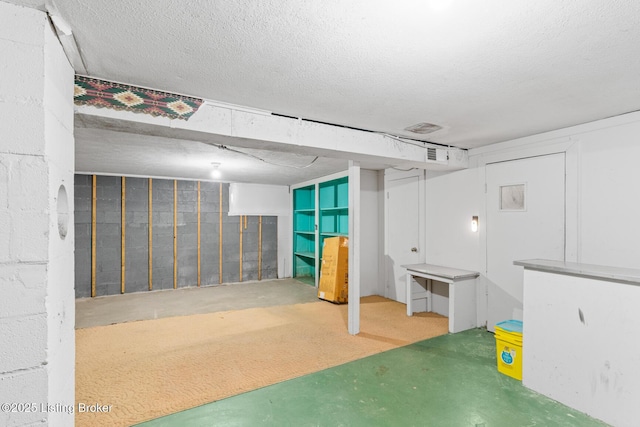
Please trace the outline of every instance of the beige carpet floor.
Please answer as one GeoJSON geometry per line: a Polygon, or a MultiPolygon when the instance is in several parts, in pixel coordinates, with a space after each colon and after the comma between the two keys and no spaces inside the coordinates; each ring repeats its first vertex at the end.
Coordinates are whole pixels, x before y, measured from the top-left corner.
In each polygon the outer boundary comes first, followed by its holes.
{"type": "Polygon", "coordinates": [[[76,403],[112,405],[110,413],[76,413],[76,426],[126,426],[331,367],[387,350],[447,333],[448,319],[429,312],[407,318],[405,305],[380,297],[364,297],[361,306],[361,333],[356,336],[349,335],[347,329],[347,306],[320,301],[302,304],[221,312],[134,322],[76,330],[76,403]]]}

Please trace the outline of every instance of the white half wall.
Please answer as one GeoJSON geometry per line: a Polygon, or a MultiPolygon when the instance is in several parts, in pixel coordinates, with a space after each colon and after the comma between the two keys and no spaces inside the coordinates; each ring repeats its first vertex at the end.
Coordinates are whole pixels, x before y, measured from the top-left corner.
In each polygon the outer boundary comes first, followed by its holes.
{"type": "Polygon", "coordinates": [[[637,426],[640,418],[640,406],[637,401],[640,396],[640,342],[636,339],[640,324],[640,317],[637,313],[640,305],[640,285],[537,271],[526,269],[524,276],[523,385],[614,426],[627,427],[637,426]]]}

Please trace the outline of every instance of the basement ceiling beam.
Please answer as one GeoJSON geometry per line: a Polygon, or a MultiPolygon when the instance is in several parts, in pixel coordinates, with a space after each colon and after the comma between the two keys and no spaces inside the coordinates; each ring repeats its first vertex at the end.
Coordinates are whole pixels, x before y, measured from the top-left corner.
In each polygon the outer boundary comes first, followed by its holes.
{"type": "Polygon", "coordinates": [[[76,106],[76,127],[108,129],[115,131],[204,142],[229,146],[287,152],[351,160],[367,163],[383,164],[387,167],[418,168],[444,170],[463,169],[467,167],[467,154],[465,150],[442,148],[450,153],[448,161],[428,161],[426,148],[392,138],[381,134],[264,113],[241,110],[205,104],[188,121],[171,119],[89,106],[76,106]]]}

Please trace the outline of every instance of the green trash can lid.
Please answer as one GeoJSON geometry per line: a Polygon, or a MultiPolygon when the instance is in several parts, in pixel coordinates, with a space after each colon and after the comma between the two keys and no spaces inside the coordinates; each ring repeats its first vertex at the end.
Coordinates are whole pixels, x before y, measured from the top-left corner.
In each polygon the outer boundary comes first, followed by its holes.
{"type": "Polygon", "coordinates": [[[522,333],[523,327],[523,322],[519,320],[507,320],[496,324],[496,327],[498,327],[505,331],[510,332],[522,333]]]}

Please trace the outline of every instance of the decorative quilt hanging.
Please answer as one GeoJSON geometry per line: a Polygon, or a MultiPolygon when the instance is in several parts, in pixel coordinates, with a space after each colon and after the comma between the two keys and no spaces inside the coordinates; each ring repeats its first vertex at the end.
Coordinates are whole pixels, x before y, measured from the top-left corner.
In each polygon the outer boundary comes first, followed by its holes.
{"type": "Polygon", "coordinates": [[[89,105],[101,108],[105,107],[117,110],[123,110],[148,114],[155,116],[167,117],[171,119],[181,119],[188,120],[198,109],[203,103],[202,99],[153,90],[76,75],[74,90],[74,103],[78,105],[89,105]]]}

